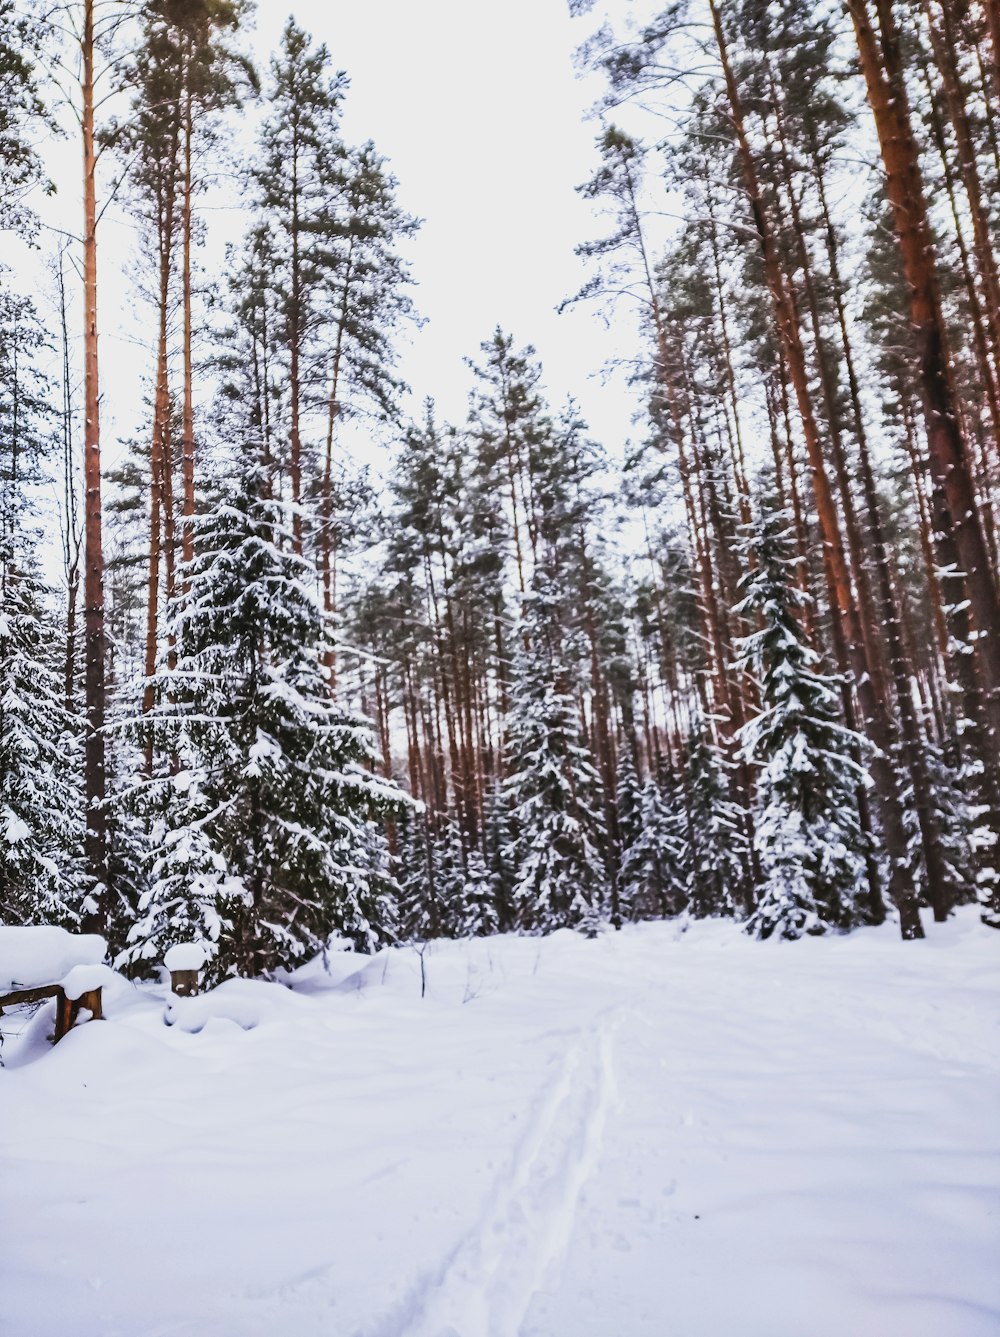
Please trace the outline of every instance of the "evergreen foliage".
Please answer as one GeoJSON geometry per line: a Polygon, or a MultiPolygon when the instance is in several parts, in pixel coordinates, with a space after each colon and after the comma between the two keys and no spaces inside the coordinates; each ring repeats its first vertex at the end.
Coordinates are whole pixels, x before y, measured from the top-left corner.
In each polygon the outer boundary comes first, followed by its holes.
{"type": "Polygon", "coordinates": [[[76,721],[65,710],[63,683],[56,668],[61,647],[57,626],[47,605],[49,593],[13,543],[0,550],[0,920],[17,923],[53,923],[71,927],[79,923],[85,889],[82,865],[83,805],[80,789],[81,750],[76,721]]]}
{"type": "Polygon", "coordinates": [[[687,740],[685,768],[687,810],[681,863],[687,877],[687,907],[692,917],[733,916],[739,913],[740,893],[747,874],[749,859],[744,830],[744,812],[732,793],[732,765],[713,738],[705,719],[697,716],[687,740]]]}
{"type": "MultiPolygon", "coordinates": [[[[620,880],[624,913],[636,920],[677,916],[685,909],[687,898],[686,878],[683,863],[685,848],[685,819],[682,795],[669,768],[663,764],[657,776],[650,776],[641,786],[638,781],[628,785],[631,816],[627,824],[620,818],[626,804],[619,786],[619,825],[622,841],[620,880]]],[[[629,771],[636,774],[629,760],[629,771]]]]}
{"type": "Polygon", "coordinates": [[[189,589],[180,599],[174,623],[178,659],[155,724],[178,761],[176,772],[153,781],[142,801],[163,822],[151,879],[127,955],[129,959],[159,958],[170,943],[194,937],[211,946],[215,978],[235,972],[256,974],[291,965],[322,948],[333,932],[348,938],[361,950],[370,950],[391,933],[393,884],[372,836],[371,824],[399,812],[404,800],[395,786],[372,775],[373,745],[367,722],[340,709],[331,698],[322,665],[325,636],[310,564],[289,550],[289,510],[270,497],[267,476],[248,460],[242,476],[198,523],[198,555],[184,575],[189,589]]]}
{"type": "Polygon", "coordinates": [[[0,917],[7,922],[77,924],[86,892],[82,868],[83,810],[80,737],[77,723],[68,710],[60,660],[63,647],[58,624],[52,610],[52,595],[40,576],[36,557],[39,535],[32,510],[32,494],[43,479],[51,429],[46,384],[35,367],[43,339],[30,301],[0,292],[0,917]]]}
{"type": "Polygon", "coordinates": [[[567,672],[561,657],[562,643],[555,599],[545,576],[540,573],[525,606],[523,629],[524,643],[515,660],[513,703],[507,722],[508,779],[505,785],[515,829],[512,851],[515,874],[513,893],[516,921],[522,929],[547,931],[564,926],[591,929],[605,912],[608,882],[599,849],[604,835],[596,805],[600,781],[586,748],[581,745],[574,704],[565,687],[567,672]]]}
{"type": "Polygon", "coordinates": [[[864,840],[858,823],[855,792],[868,779],[852,754],[863,747],[863,740],[840,723],[838,679],[822,672],[817,653],[809,646],[795,612],[803,600],[794,583],[796,559],[791,555],[787,519],[779,510],[761,512],[748,545],[753,568],[744,578],[741,610],[756,617],[761,628],[743,640],[740,659],[759,679],[761,712],[743,728],[740,740],[746,758],[757,770],[759,808],[755,840],[762,870],[758,904],[746,926],[755,936],[793,938],[853,926],[864,875],[864,840]]]}

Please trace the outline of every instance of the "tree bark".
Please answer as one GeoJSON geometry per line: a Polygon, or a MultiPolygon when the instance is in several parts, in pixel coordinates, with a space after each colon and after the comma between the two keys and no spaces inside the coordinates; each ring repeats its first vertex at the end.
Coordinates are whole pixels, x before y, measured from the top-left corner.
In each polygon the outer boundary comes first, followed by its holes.
{"type": "Polygon", "coordinates": [[[749,201],[759,239],[777,331],[783,347],[795,394],[812,473],[817,512],[831,569],[839,613],[843,621],[859,701],[874,748],[871,768],[880,805],[880,816],[890,860],[890,893],[900,915],[901,933],[906,940],[923,937],[915,890],[907,858],[907,838],[895,771],[892,764],[893,728],[883,703],[878,699],[866,670],[862,633],[852,590],[834,498],[826,472],[824,455],[809,390],[807,369],[794,299],[787,286],[764,210],[754,159],[745,130],[742,104],[735,81],[716,0],[709,0],[712,18],[749,201]]]}
{"type": "Polygon", "coordinates": [[[959,423],[957,398],[949,358],[932,241],[917,148],[911,124],[890,0],[877,0],[881,40],[875,35],[866,0],[848,0],[863,72],[879,138],[905,278],[910,290],[912,323],[919,347],[919,373],[932,474],[946,498],[976,629],[976,650],[992,697],[1000,698],[1000,604],[981,520],[968,451],[959,423]]]}
{"type": "Polygon", "coordinates": [[[193,521],[195,510],[195,456],[193,387],[192,250],[193,200],[192,154],[193,150],[193,96],[189,85],[186,92],[184,108],[181,228],[182,240],[182,378],[183,382],[182,433],[182,527],[181,546],[183,563],[189,564],[194,554],[193,521]]]}
{"type": "Polygon", "coordinates": [[[95,0],[83,0],[82,53],[82,101],[84,289],[84,379],[85,415],[84,468],[85,494],[85,690],[87,726],[85,748],[85,793],[87,812],[86,859],[92,885],[91,906],[83,922],[88,931],[104,932],[107,912],[107,874],[105,798],[106,794],[105,751],[105,615],[102,522],[97,289],[97,264],[96,155],[94,121],[95,0]]]}
{"type": "Polygon", "coordinates": [[[923,0],[936,65],[941,76],[948,112],[955,138],[961,175],[973,228],[974,248],[985,300],[995,378],[1000,381],[1000,284],[989,224],[983,202],[983,193],[975,148],[957,63],[953,25],[949,7],[951,0],[938,0],[942,24],[937,23],[929,0],[923,0]]]}

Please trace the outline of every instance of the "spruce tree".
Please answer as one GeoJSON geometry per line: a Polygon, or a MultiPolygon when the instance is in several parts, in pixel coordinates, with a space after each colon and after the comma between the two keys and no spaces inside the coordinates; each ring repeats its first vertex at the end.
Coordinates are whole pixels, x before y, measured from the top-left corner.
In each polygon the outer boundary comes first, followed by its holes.
{"type": "Polygon", "coordinates": [[[507,793],[515,829],[512,851],[515,873],[513,893],[516,921],[522,929],[548,931],[562,927],[592,929],[604,915],[608,880],[599,851],[603,834],[597,808],[599,779],[589,753],[580,740],[575,704],[567,690],[567,674],[556,598],[545,573],[539,571],[525,605],[522,647],[515,660],[513,702],[507,722],[507,793]]]}
{"type": "Polygon", "coordinates": [[[617,872],[621,911],[626,918],[634,917],[633,904],[633,889],[631,873],[631,856],[642,835],[642,790],[630,747],[626,743],[620,748],[615,787],[615,801],[618,837],[617,858],[617,872]]]}
{"type": "Polygon", "coordinates": [[[490,936],[498,931],[499,921],[492,874],[481,851],[475,847],[465,852],[462,878],[460,936],[469,937],[490,936]]]}
{"type": "Polygon", "coordinates": [[[634,793],[634,814],[627,828],[629,839],[625,839],[626,827],[621,825],[623,839],[620,878],[624,911],[635,920],[676,916],[683,911],[687,902],[685,870],[683,865],[685,825],[681,793],[672,775],[664,765],[657,777],[650,776],[634,793]]]}
{"type": "Polygon", "coordinates": [[[440,916],[437,912],[436,871],[426,812],[422,807],[403,812],[397,826],[394,877],[398,888],[397,901],[397,932],[401,942],[421,941],[437,935],[440,916]]]}
{"type": "Polygon", "coordinates": [[[696,715],[685,751],[685,784],[686,818],[682,864],[686,873],[688,910],[694,918],[737,915],[741,889],[746,881],[750,855],[744,832],[744,812],[732,794],[732,765],[711,734],[708,720],[696,715]]]}
{"type": "Polygon", "coordinates": [[[807,642],[796,614],[804,599],[795,582],[796,559],[791,556],[787,519],[779,509],[758,516],[749,542],[750,572],[743,578],[740,610],[757,618],[760,629],[742,640],[740,660],[756,674],[760,689],[761,712],[746,725],[739,736],[745,757],[757,769],[759,810],[755,837],[762,875],[758,904],[747,924],[747,931],[763,939],[775,933],[786,939],[852,927],[858,915],[856,903],[865,879],[864,840],[857,818],[856,790],[867,778],[853,755],[865,745],[860,737],[840,724],[838,679],[821,671],[819,657],[807,642]]]}
{"type": "Polygon", "coordinates": [[[399,812],[404,800],[394,784],[371,774],[375,746],[367,723],[332,700],[322,661],[326,646],[324,619],[315,597],[316,568],[292,550],[290,508],[270,498],[270,480],[251,456],[243,455],[215,505],[197,523],[195,551],[173,619],[178,663],[154,718],[178,764],[176,772],[150,783],[141,798],[162,823],[150,889],[141,902],[142,918],[132,933],[127,959],[158,958],[171,942],[195,937],[211,947],[213,976],[269,972],[321,950],[334,931],[351,939],[359,950],[370,950],[393,931],[393,885],[372,837],[371,824],[399,812]]]}
{"type": "Polygon", "coordinates": [[[490,893],[490,902],[496,917],[497,930],[504,933],[514,927],[514,909],[513,894],[515,871],[512,858],[513,836],[508,796],[502,783],[494,779],[486,788],[483,834],[483,848],[490,893]]]}
{"type": "Polygon", "coordinates": [[[60,632],[52,613],[53,597],[39,574],[36,554],[40,537],[30,499],[46,479],[45,456],[50,442],[47,386],[35,367],[43,338],[29,301],[0,293],[0,919],[9,922],[77,924],[86,908],[81,860],[84,810],[80,783],[82,758],[78,725],[66,709],[60,632]]]}
{"type": "Polygon", "coordinates": [[[48,605],[50,597],[27,555],[7,541],[0,550],[0,922],[78,925],[84,908],[84,883],[82,867],[83,807],[79,781],[82,764],[81,740],[73,718],[67,715],[59,666],[61,646],[57,627],[48,605]]]}

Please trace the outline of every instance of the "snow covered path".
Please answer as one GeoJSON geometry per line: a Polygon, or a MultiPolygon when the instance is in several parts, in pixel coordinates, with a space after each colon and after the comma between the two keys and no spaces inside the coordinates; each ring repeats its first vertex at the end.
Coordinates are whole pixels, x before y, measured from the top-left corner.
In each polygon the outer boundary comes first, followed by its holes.
{"type": "Polygon", "coordinates": [[[307,971],[294,990],[237,982],[178,1011],[177,1026],[163,1026],[163,991],[120,986],[105,1002],[109,1021],[80,1027],[51,1052],[40,1052],[41,1017],[5,1045],[0,1083],[0,1332],[7,1337],[284,1337],[886,1337],[994,1337],[1000,1330],[1000,993],[998,939],[966,916],[918,944],[899,944],[892,929],[793,945],[748,943],[729,925],[646,925],[590,943],[576,937],[434,945],[425,956],[427,996],[422,1000],[416,953],[390,952],[365,965],[337,957],[332,981],[307,971]]]}

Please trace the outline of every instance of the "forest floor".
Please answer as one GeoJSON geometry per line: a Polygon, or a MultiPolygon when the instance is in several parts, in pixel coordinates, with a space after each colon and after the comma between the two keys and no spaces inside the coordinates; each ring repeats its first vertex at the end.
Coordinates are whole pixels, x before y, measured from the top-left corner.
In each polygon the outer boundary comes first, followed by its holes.
{"type": "Polygon", "coordinates": [[[544,940],[506,938],[390,951],[370,959],[343,953],[293,976],[294,987],[239,981],[175,1007],[172,1027],[164,1026],[165,988],[124,983],[104,991],[107,1021],[83,1024],[50,1050],[44,1013],[7,1029],[0,1080],[0,1332],[16,1337],[730,1337],[995,1337],[1000,1327],[1000,940],[966,911],[921,943],[900,943],[892,926],[823,941],[753,944],[727,923],[641,925],[590,942],[566,932],[544,940]]]}

